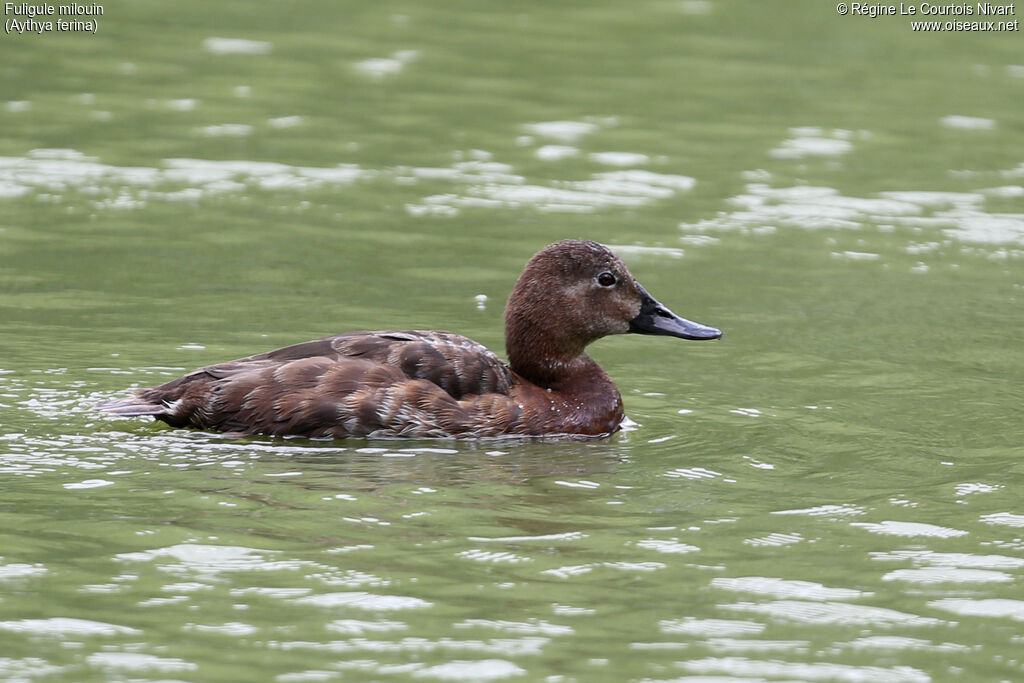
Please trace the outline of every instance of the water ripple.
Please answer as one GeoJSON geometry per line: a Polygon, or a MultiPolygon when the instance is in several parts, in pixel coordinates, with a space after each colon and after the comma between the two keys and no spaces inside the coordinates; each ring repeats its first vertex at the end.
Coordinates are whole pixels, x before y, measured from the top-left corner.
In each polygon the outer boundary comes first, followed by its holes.
{"type": "Polygon", "coordinates": [[[842,681],[852,683],[930,683],[932,678],[920,670],[907,666],[897,666],[889,668],[873,666],[857,666],[827,663],[809,663],[756,660],[735,657],[698,659],[680,663],[679,666],[688,671],[701,674],[724,674],[732,676],[762,677],[766,676],[796,680],[842,681]]]}
{"type": "Polygon", "coordinates": [[[709,637],[716,637],[750,635],[760,634],[766,627],[763,623],[749,621],[714,619],[699,619],[692,617],[687,617],[683,619],[665,620],[659,621],[658,625],[660,632],[668,634],[679,634],[709,637]]]}
{"type": "Polygon", "coordinates": [[[956,598],[946,598],[929,602],[927,606],[963,616],[971,616],[1005,618],[1009,618],[1016,621],[1024,621],[1024,601],[1019,600],[994,598],[984,599],[956,598]]]}
{"type": "Polygon", "coordinates": [[[1005,512],[1001,512],[984,515],[981,518],[982,521],[988,524],[1016,527],[1024,527],[1024,515],[1005,512]]]}
{"type": "MultiPolygon", "coordinates": [[[[735,231],[752,234],[771,234],[780,227],[808,230],[852,230],[899,226],[933,230],[943,237],[942,241],[929,241],[927,251],[951,245],[953,240],[976,245],[1003,245],[1024,244],[1024,213],[992,213],[982,209],[989,198],[997,199],[1006,195],[1015,196],[1024,189],[1017,186],[982,188],[971,192],[901,191],[880,192],[875,198],[843,196],[833,188],[817,186],[773,187],[762,181],[747,184],[745,192],[727,200],[736,210],[694,223],[682,223],[678,226],[686,235],[735,231]]],[[[1022,257],[1024,250],[1003,249],[1000,257],[1022,257]]],[[[922,253],[919,243],[910,243],[906,248],[912,253],[922,253]]],[[[858,258],[857,252],[837,252],[852,258],[858,258]]],[[[865,256],[874,260],[881,257],[873,253],[865,256]]]]}
{"type": "Polygon", "coordinates": [[[264,41],[258,41],[246,39],[234,38],[212,37],[203,40],[203,48],[208,52],[219,55],[262,55],[269,54],[272,49],[272,43],[264,41]]]}
{"type": "Polygon", "coordinates": [[[928,640],[904,636],[884,635],[877,636],[865,636],[846,643],[838,643],[835,651],[845,648],[856,650],[898,651],[909,650],[944,652],[963,652],[972,651],[971,647],[954,643],[934,643],[928,640]]]}
{"type": "Polygon", "coordinates": [[[711,585],[716,588],[732,591],[754,593],[776,598],[794,598],[819,601],[856,599],[873,595],[873,593],[854,589],[838,588],[830,588],[814,582],[768,577],[749,577],[727,578],[722,577],[711,579],[711,585]]]}
{"type": "Polygon", "coordinates": [[[359,636],[364,635],[369,632],[388,632],[408,629],[408,625],[402,622],[387,620],[366,621],[351,619],[344,619],[331,622],[325,626],[328,630],[346,635],[359,636]]]}
{"type": "Polygon", "coordinates": [[[396,611],[431,607],[432,603],[422,599],[408,596],[386,595],[381,595],[358,591],[352,592],[340,592],[321,594],[315,594],[295,599],[294,602],[301,604],[309,604],[321,607],[352,607],[365,610],[378,611],[396,611]]]}
{"type": "Polygon", "coordinates": [[[416,678],[434,678],[444,680],[465,681],[469,680],[478,681],[487,681],[523,675],[527,671],[512,663],[505,660],[489,659],[490,660],[468,661],[457,660],[417,670],[412,674],[416,678]]]}
{"type": "Polygon", "coordinates": [[[980,569],[966,569],[951,567],[926,567],[914,569],[903,569],[891,571],[882,577],[882,581],[899,581],[922,584],[949,583],[1000,583],[1011,582],[1015,579],[1010,575],[1003,572],[980,569]]]}
{"type": "Polygon", "coordinates": [[[102,635],[107,636],[126,634],[127,635],[140,635],[142,632],[134,628],[113,624],[83,619],[66,617],[56,617],[44,619],[26,619],[6,621],[0,621],[0,630],[18,632],[57,637],[84,636],[102,635]]]}
{"type": "Polygon", "coordinates": [[[500,620],[480,619],[469,619],[456,623],[452,626],[459,629],[480,628],[493,629],[516,635],[537,635],[550,636],[569,635],[575,632],[573,628],[568,626],[553,624],[538,619],[534,619],[528,622],[517,622],[500,620]]]}
{"type": "Polygon", "coordinates": [[[44,565],[34,564],[13,563],[9,564],[0,564],[0,581],[10,579],[19,579],[40,576],[47,573],[48,569],[44,565]]]}
{"type": "Polygon", "coordinates": [[[884,628],[898,626],[932,626],[942,624],[941,620],[880,607],[832,602],[811,602],[792,600],[781,600],[763,604],[745,602],[721,605],[721,609],[762,614],[782,620],[812,625],[869,625],[884,628]]]}
{"type": "Polygon", "coordinates": [[[176,658],[159,657],[154,655],[140,653],[118,652],[102,652],[89,655],[85,660],[91,665],[108,670],[149,671],[157,671],[163,673],[170,673],[192,671],[198,670],[198,665],[176,658]]]}
{"type": "Polygon", "coordinates": [[[664,539],[644,539],[635,542],[636,547],[655,551],[668,554],[684,554],[699,551],[699,547],[679,542],[678,539],[662,540],[664,539]]]}
{"type": "Polygon", "coordinates": [[[851,522],[851,526],[862,528],[873,533],[892,536],[913,537],[953,538],[967,535],[968,531],[924,523],[887,520],[879,523],[851,522]]]}
{"type": "Polygon", "coordinates": [[[873,559],[879,561],[898,561],[909,560],[918,565],[996,569],[1012,569],[1024,567],[1024,558],[1020,558],[1001,555],[978,555],[967,553],[942,553],[929,550],[898,550],[885,552],[870,552],[869,556],[873,559]]]}
{"type": "Polygon", "coordinates": [[[284,651],[301,650],[324,651],[349,654],[362,652],[383,653],[421,653],[457,651],[466,651],[509,656],[536,655],[541,653],[544,647],[552,641],[547,637],[527,636],[520,638],[496,638],[485,640],[460,640],[449,638],[432,639],[417,637],[408,637],[395,640],[370,640],[362,638],[325,642],[299,641],[272,641],[267,644],[272,648],[284,651]]]}
{"type": "Polygon", "coordinates": [[[854,505],[845,505],[827,504],[809,508],[785,510],[774,511],[770,514],[779,515],[799,515],[816,516],[836,518],[861,515],[865,513],[864,508],[854,505]]]}
{"type": "Polygon", "coordinates": [[[171,573],[182,574],[198,574],[202,576],[214,576],[223,572],[295,570],[309,565],[312,563],[296,560],[269,561],[264,555],[275,552],[236,546],[226,546],[186,543],[147,551],[117,554],[114,559],[126,562],[151,562],[164,558],[177,559],[177,564],[161,564],[160,569],[171,573]]]}

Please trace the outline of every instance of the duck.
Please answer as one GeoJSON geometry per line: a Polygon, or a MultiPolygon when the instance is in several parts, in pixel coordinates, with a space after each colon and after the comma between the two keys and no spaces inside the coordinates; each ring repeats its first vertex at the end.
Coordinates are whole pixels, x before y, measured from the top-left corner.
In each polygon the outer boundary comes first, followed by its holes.
{"type": "Polygon", "coordinates": [[[546,247],[529,259],[508,300],[504,316],[507,364],[481,344],[451,332],[406,330],[346,332],[198,369],[162,385],[138,390],[133,396],[99,406],[100,410],[119,416],[151,416],[175,428],[191,428],[239,437],[255,435],[320,439],[351,438],[460,438],[565,436],[602,438],[619,430],[624,417],[623,400],[614,382],[584,350],[601,337],[629,333],[701,340],[721,339],[722,331],[678,316],[648,293],[633,277],[624,263],[606,246],[590,240],[562,240],[546,247]]]}

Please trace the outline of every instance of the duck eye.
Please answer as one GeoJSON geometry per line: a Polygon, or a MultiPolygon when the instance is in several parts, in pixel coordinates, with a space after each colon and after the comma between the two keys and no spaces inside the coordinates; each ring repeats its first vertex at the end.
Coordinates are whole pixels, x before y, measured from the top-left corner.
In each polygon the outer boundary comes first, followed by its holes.
{"type": "Polygon", "coordinates": [[[598,284],[604,287],[610,287],[616,284],[617,280],[614,274],[607,272],[603,272],[598,276],[597,280],[598,284]]]}

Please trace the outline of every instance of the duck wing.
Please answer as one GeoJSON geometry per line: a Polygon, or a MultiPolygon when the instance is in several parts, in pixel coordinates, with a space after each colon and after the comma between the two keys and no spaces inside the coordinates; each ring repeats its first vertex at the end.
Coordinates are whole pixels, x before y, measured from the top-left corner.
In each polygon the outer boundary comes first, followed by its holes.
{"type": "Polygon", "coordinates": [[[491,393],[508,394],[512,384],[511,373],[507,365],[483,345],[457,334],[435,331],[380,331],[344,333],[287,347],[238,361],[277,362],[313,357],[324,357],[339,361],[350,358],[356,358],[389,365],[400,369],[408,379],[424,379],[436,384],[456,400],[472,395],[479,395],[491,393]]]}
{"type": "Polygon", "coordinates": [[[152,415],[176,427],[187,426],[241,434],[259,433],[316,436],[450,436],[472,431],[480,436],[482,418],[490,424],[484,431],[501,434],[519,425],[519,409],[509,397],[513,380],[510,369],[487,348],[462,336],[444,332],[405,331],[349,332],[203,368],[163,385],[139,391],[136,396],[100,407],[105,411],[123,415],[152,415]]]}

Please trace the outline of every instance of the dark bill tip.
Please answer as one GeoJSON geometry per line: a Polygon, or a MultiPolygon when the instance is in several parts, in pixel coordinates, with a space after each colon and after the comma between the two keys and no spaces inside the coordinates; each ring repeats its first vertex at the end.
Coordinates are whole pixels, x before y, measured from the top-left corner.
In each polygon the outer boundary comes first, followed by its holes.
{"type": "Polygon", "coordinates": [[[721,330],[682,318],[674,313],[651,296],[643,287],[636,283],[638,289],[642,297],[640,313],[631,321],[629,329],[630,333],[670,336],[691,340],[708,340],[721,338],[723,334],[721,330]]]}

